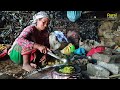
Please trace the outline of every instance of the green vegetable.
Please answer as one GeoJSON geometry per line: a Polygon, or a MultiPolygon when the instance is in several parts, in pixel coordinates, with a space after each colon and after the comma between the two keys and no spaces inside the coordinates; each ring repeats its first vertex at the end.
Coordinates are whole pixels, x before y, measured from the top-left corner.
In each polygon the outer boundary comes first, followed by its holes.
{"type": "Polygon", "coordinates": [[[60,69],[59,68],[59,72],[66,74],[70,74],[74,72],[75,71],[74,67],[70,66],[65,66],[64,68],[60,69]]]}

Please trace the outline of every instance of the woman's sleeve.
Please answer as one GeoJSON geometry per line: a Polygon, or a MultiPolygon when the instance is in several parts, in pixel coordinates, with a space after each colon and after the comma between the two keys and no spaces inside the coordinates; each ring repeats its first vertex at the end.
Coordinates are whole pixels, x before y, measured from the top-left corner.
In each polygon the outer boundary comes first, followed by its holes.
{"type": "Polygon", "coordinates": [[[47,30],[45,34],[46,38],[45,36],[46,40],[45,41],[45,47],[46,45],[49,49],[50,48],[49,39],[49,34],[47,30]]]}
{"type": "Polygon", "coordinates": [[[18,37],[17,40],[18,46],[19,44],[22,48],[26,48],[33,49],[34,42],[30,41],[27,39],[31,34],[33,32],[33,28],[29,26],[30,27],[26,27],[21,33],[18,37]]]}

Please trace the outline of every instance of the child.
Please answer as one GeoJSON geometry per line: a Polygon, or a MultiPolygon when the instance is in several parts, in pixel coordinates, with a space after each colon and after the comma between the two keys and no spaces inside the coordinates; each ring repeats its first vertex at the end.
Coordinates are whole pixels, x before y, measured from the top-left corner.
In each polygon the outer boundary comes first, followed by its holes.
{"type": "Polygon", "coordinates": [[[50,51],[49,38],[49,34],[47,30],[47,29],[49,22],[50,21],[48,16],[47,13],[46,13],[42,11],[39,12],[33,16],[33,21],[31,25],[26,27],[16,39],[13,44],[11,48],[9,49],[8,54],[9,55],[11,60],[15,63],[20,64],[22,63],[23,64],[22,69],[23,69],[29,72],[34,70],[35,69],[37,65],[35,64],[29,63],[34,60],[35,60],[35,58],[39,51],[39,55],[42,55],[42,58],[39,60],[42,61],[46,59],[46,55],[47,51],[50,51]]]}

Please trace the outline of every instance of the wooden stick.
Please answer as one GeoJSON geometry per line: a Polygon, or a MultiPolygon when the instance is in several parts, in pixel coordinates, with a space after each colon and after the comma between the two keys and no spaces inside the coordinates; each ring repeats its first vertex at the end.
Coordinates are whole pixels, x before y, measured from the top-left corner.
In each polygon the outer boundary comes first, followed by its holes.
{"type": "Polygon", "coordinates": [[[120,77],[120,74],[117,74],[109,76],[109,78],[111,78],[120,77]]]}

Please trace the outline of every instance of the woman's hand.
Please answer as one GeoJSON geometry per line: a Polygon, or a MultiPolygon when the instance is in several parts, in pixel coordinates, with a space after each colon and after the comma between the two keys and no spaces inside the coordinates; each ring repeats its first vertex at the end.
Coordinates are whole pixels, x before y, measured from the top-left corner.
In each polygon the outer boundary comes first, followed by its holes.
{"type": "Polygon", "coordinates": [[[46,54],[48,50],[48,48],[42,45],[39,47],[38,46],[38,50],[42,53],[46,54]]]}
{"type": "Polygon", "coordinates": [[[38,49],[40,52],[46,54],[49,50],[50,52],[50,49],[43,45],[35,44],[34,47],[38,49]]]}

